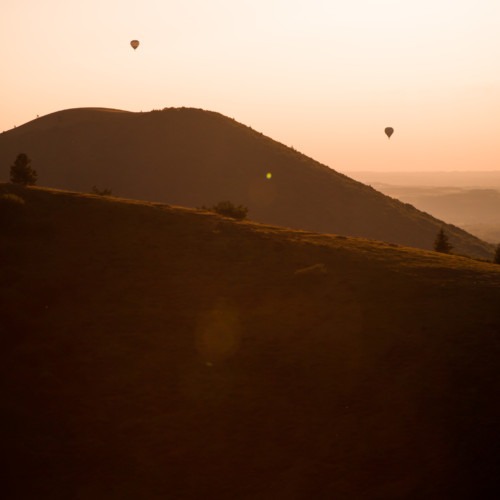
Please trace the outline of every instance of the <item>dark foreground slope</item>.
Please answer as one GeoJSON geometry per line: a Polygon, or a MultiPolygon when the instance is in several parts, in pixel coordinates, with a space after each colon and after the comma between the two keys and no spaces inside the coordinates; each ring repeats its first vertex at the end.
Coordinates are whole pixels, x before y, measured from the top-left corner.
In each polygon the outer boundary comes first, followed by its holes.
{"type": "MultiPolygon", "coordinates": [[[[364,237],[422,248],[431,249],[436,235],[443,223],[411,206],[392,199],[234,121],[217,113],[194,109],[170,109],[145,113],[133,113],[115,110],[89,108],[68,110],[51,114],[0,135],[0,181],[8,179],[9,168],[19,152],[28,154],[39,174],[39,185],[88,192],[96,185],[100,189],[107,187],[117,196],[196,207],[227,200],[247,206],[252,220],[294,228],[364,237]]],[[[492,258],[492,246],[453,226],[445,226],[457,253],[492,258]]]]}
{"type": "Polygon", "coordinates": [[[3,423],[4,487],[12,490],[5,498],[151,499],[178,498],[268,499],[483,498],[498,491],[499,384],[500,266],[386,244],[232,221],[199,211],[53,191],[2,186],[0,190],[17,194],[26,204],[2,197],[3,214],[0,265],[1,399],[3,423]]]}

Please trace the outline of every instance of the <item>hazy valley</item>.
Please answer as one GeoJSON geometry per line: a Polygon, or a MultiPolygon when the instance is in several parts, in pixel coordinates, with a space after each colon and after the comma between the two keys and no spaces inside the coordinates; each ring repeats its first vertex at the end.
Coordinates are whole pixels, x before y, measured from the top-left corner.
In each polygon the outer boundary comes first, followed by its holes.
{"type": "Polygon", "coordinates": [[[382,193],[413,205],[417,208],[445,221],[458,226],[486,241],[496,244],[500,241],[500,171],[484,172],[354,172],[349,175],[362,182],[369,184],[382,193]]]}

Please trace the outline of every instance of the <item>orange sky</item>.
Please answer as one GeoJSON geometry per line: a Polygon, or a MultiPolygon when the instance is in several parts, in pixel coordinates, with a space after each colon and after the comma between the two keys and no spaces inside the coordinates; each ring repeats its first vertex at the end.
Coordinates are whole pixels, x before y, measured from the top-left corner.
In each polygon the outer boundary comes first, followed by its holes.
{"type": "Polygon", "coordinates": [[[375,170],[500,170],[500,0],[168,0],[2,0],[0,23],[0,132],[42,115],[67,108],[95,106],[144,111],[173,106],[190,106],[221,112],[340,171],[375,170]],[[390,141],[382,134],[387,125],[396,129],[390,141]],[[135,52],[128,44],[135,37],[142,43],[135,52]]]}

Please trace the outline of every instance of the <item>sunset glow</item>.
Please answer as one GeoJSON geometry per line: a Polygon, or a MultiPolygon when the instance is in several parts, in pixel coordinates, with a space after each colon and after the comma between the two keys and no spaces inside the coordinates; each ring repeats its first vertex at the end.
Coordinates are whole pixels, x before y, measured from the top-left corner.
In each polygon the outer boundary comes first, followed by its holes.
{"type": "Polygon", "coordinates": [[[82,2],[67,0],[3,0],[0,19],[0,70],[3,78],[0,88],[0,132],[61,109],[84,107],[104,107],[135,111],[185,106],[216,111],[233,118],[339,171],[377,170],[500,170],[500,2],[496,0],[361,0],[255,0],[171,1],[89,0],[82,2]],[[383,129],[393,126],[395,134],[388,141],[383,129]],[[132,39],[141,41],[136,51],[129,46],[132,39]]]}

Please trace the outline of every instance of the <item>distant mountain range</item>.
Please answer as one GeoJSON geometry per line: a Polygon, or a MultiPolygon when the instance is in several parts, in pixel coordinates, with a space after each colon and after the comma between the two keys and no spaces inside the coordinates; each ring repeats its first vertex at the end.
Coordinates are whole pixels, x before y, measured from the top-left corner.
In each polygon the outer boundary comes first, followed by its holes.
{"type": "Polygon", "coordinates": [[[492,256],[492,246],[456,227],[447,224],[409,205],[387,196],[253,130],[218,113],[188,108],[174,108],[144,113],[137,113],[99,108],[83,108],[60,111],[37,119],[0,135],[0,181],[8,181],[10,167],[18,153],[27,153],[39,175],[39,185],[90,193],[93,186],[111,189],[115,196],[154,201],[190,207],[206,206],[225,200],[247,206],[251,220],[299,229],[362,237],[431,250],[438,229],[444,227],[457,253],[488,259],[492,256]]]}
{"type": "Polygon", "coordinates": [[[433,187],[440,188],[449,187],[473,189],[493,188],[500,189],[500,166],[498,171],[456,171],[452,170],[442,171],[357,171],[345,172],[351,177],[361,182],[375,186],[384,185],[414,187],[433,187]]]}

